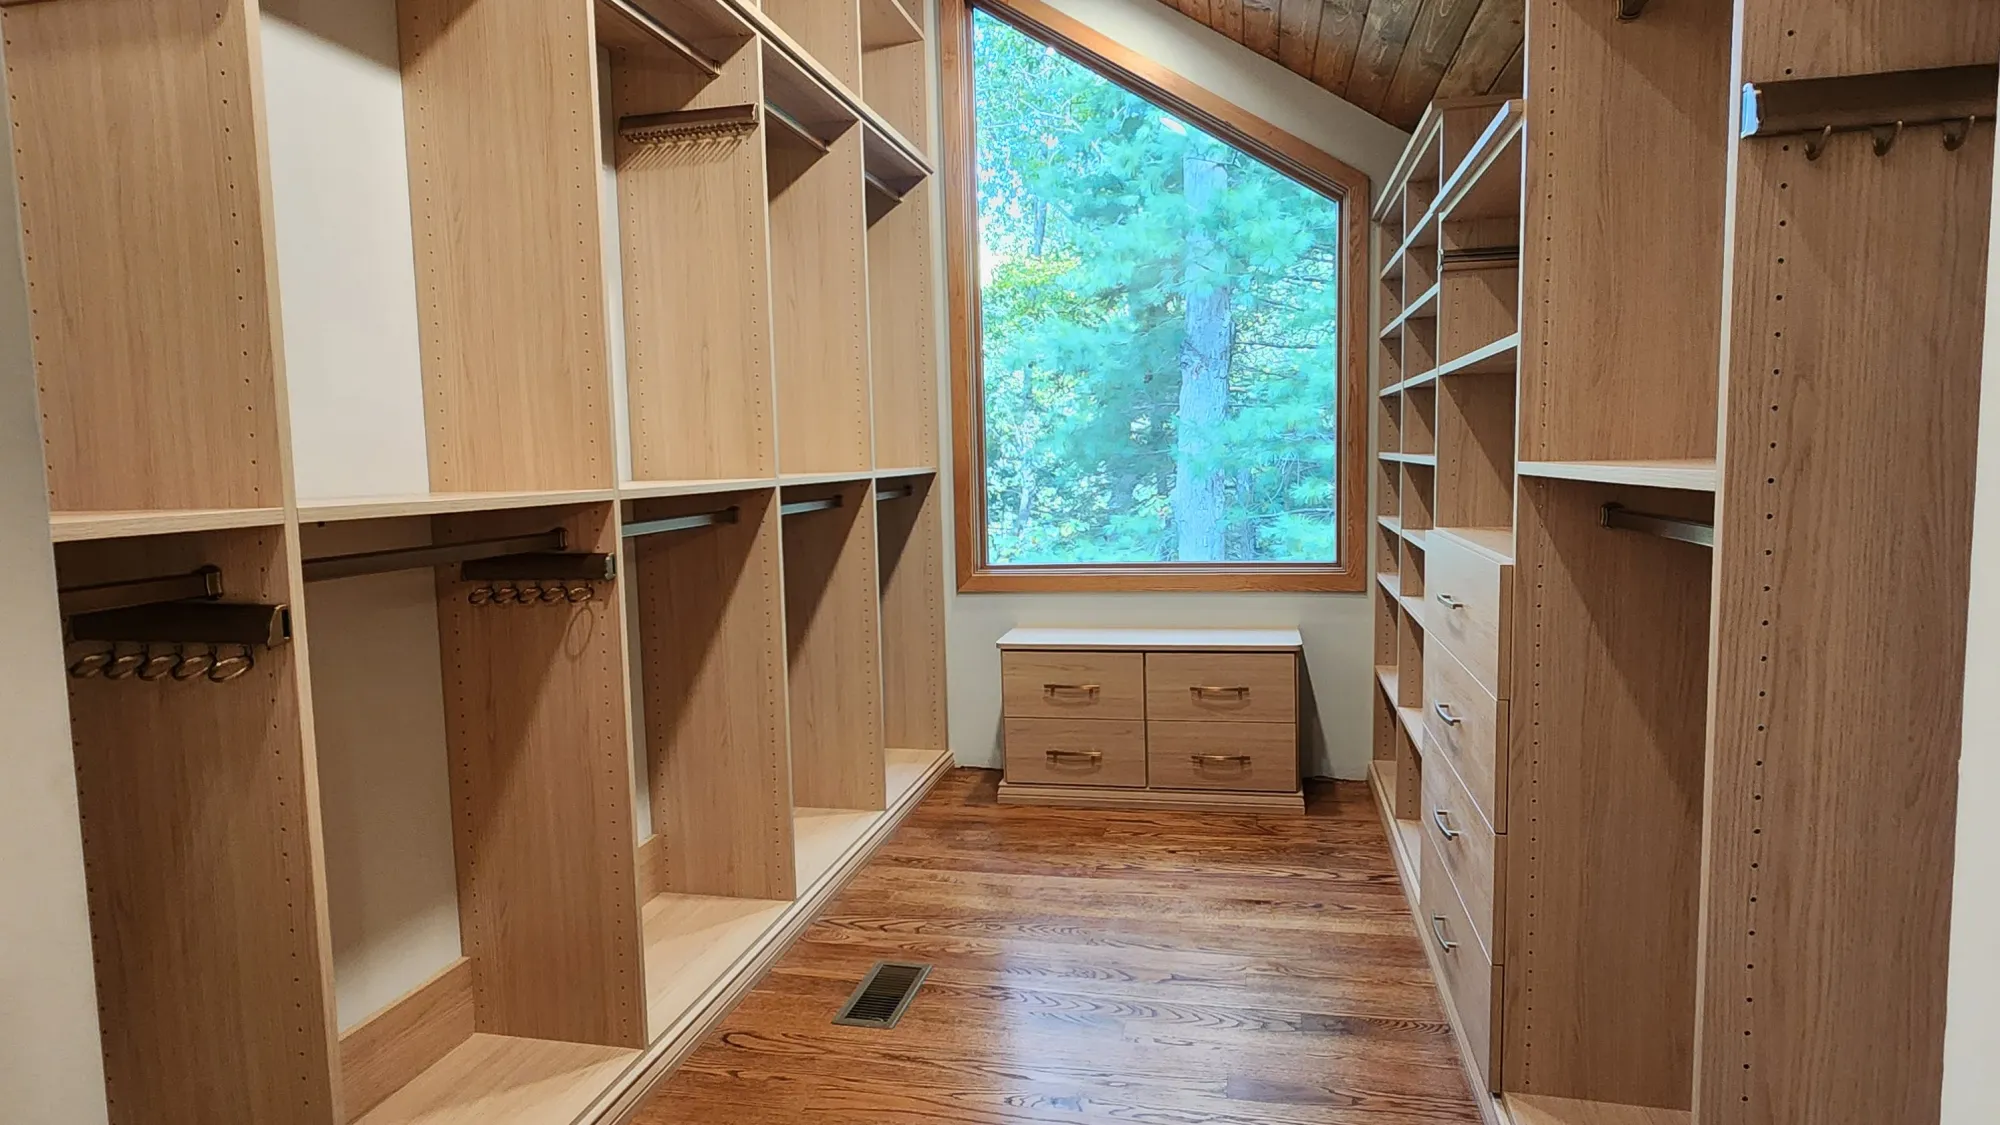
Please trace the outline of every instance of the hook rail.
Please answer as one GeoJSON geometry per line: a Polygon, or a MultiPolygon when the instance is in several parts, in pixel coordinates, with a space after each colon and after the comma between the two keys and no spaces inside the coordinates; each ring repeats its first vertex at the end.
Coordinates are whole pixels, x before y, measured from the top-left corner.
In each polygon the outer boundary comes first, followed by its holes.
{"type": "Polygon", "coordinates": [[[207,565],[191,573],[63,588],[58,591],[60,611],[63,617],[164,602],[221,598],[224,592],[221,568],[207,565]]]}
{"type": "Polygon", "coordinates": [[[567,533],[559,528],[538,534],[471,541],[461,543],[385,550],[307,559],[302,567],[305,580],[311,582],[416,569],[429,569],[439,566],[527,553],[560,552],[567,547],[567,533]]]}
{"type": "Polygon", "coordinates": [[[1600,525],[1607,528],[1638,532],[1712,548],[1716,542],[1714,524],[1681,518],[1632,511],[1617,503],[1605,503],[1600,510],[1600,525]]]}
{"type": "Polygon", "coordinates": [[[622,538],[630,539],[713,526],[737,524],[740,519],[740,508],[733,506],[725,509],[685,516],[638,522],[627,525],[621,531],[622,538]]]}
{"type": "Polygon", "coordinates": [[[841,496],[833,496],[827,498],[781,504],[780,515],[786,517],[836,509],[843,506],[841,496]]]}
{"type": "Polygon", "coordinates": [[[629,143],[647,147],[693,144],[711,141],[739,139],[755,131],[761,123],[759,107],[755,103],[620,117],[618,124],[619,136],[629,143]]]}
{"type": "Polygon", "coordinates": [[[908,498],[915,495],[915,486],[910,484],[903,485],[877,490],[874,496],[877,502],[885,502],[908,498]]]}
{"type": "Polygon", "coordinates": [[[1946,148],[1958,149],[1974,122],[1994,120],[1997,88],[2000,84],[2000,63],[1748,83],[1742,89],[1740,136],[1746,138],[1803,135],[1815,138],[1806,144],[1808,158],[1816,158],[1834,133],[1875,132],[1875,154],[1886,156],[1903,130],[1911,126],[1944,125],[1946,148]]]}

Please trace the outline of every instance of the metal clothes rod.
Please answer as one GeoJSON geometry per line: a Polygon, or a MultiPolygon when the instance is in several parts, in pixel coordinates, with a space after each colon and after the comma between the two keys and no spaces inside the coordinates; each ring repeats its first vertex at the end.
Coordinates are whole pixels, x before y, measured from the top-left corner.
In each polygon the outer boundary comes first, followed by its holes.
{"type": "Polygon", "coordinates": [[[1996,106],[1996,87],[2000,87],[2000,64],[1974,65],[1846,76],[1745,83],[1742,92],[1741,136],[1745,138],[1855,131],[1883,128],[1993,120],[1996,106]]]}
{"type": "Polygon", "coordinates": [[[781,107],[767,101],[765,107],[767,115],[818,152],[824,154],[830,151],[830,145],[814,134],[795,118],[781,107]]]}
{"type": "Polygon", "coordinates": [[[864,169],[864,180],[866,186],[875,190],[895,202],[900,202],[907,196],[907,191],[898,191],[878,176],[864,169]]]}
{"type": "Polygon", "coordinates": [[[222,572],[219,567],[207,566],[187,574],[70,587],[58,590],[60,611],[64,617],[152,604],[193,599],[216,599],[224,595],[222,572]]]}
{"type": "Polygon", "coordinates": [[[1440,263],[1444,266],[1463,264],[1513,262],[1518,261],[1520,254],[1519,246],[1504,246],[1465,249],[1445,250],[1440,255],[1440,263]]]}
{"type": "Polygon", "coordinates": [[[539,534],[473,541],[451,544],[375,551],[305,560],[302,567],[304,579],[309,582],[424,568],[518,554],[563,551],[567,545],[567,533],[559,528],[539,534]]]}
{"type": "Polygon", "coordinates": [[[842,497],[834,496],[822,499],[781,504],[780,514],[785,517],[842,508],[842,497]]]}
{"type": "Polygon", "coordinates": [[[912,497],[916,493],[913,485],[906,484],[901,486],[878,490],[875,494],[876,502],[884,502],[912,497]]]}
{"type": "Polygon", "coordinates": [[[226,644],[273,647],[286,643],[292,637],[289,610],[285,605],[270,605],[176,601],[78,614],[70,619],[70,638],[77,641],[148,643],[226,644]]]}
{"type": "Polygon", "coordinates": [[[738,523],[740,518],[740,508],[734,506],[721,510],[686,516],[639,522],[627,525],[622,530],[622,538],[629,539],[718,525],[732,525],[738,523]]]}
{"type": "Polygon", "coordinates": [[[1605,503],[1600,510],[1600,524],[1607,528],[1639,532],[1664,538],[1713,548],[1715,541],[1715,530],[1713,524],[1680,518],[1631,511],[1616,503],[1605,503]]]}
{"type": "Polygon", "coordinates": [[[698,50],[669,28],[627,0],[601,0],[611,6],[646,35],[671,49],[712,79],[721,75],[720,63],[698,50]]]}

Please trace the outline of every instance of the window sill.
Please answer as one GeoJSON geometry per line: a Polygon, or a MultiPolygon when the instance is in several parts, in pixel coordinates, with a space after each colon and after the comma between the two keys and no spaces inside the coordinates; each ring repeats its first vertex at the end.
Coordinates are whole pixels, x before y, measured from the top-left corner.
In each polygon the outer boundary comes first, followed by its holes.
{"type": "Polygon", "coordinates": [[[1366,589],[1368,578],[1364,572],[1324,566],[1245,565],[1220,567],[1177,566],[1059,567],[983,568],[960,574],[958,588],[960,593],[1360,593],[1366,589]]]}

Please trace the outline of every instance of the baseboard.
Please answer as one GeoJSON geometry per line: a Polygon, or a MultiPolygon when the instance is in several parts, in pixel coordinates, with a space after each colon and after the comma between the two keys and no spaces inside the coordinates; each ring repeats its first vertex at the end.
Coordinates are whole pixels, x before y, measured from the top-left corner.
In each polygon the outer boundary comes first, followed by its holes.
{"type": "Polygon", "coordinates": [[[920,778],[811,888],[800,888],[800,895],[765,935],[674,1024],[639,1057],[614,1086],[596,1099],[577,1119],[575,1125],[625,1125],[651,1095],[787,951],[822,909],[851,879],[954,764],[951,754],[943,751],[920,778]]]}
{"type": "Polygon", "coordinates": [[[475,1034],[473,971],[470,960],[462,956],[431,979],[340,1036],[340,1074],[344,1110],[348,1120],[356,1120],[419,1076],[475,1034]]]}
{"type": "Polygon", "coordinates": [[[1274,812],[1304,814],[1304,791],[1285,793],[1260,793],[1158,790],[1109,787],[1028,785],[1003,782],[999,785],[998,800],[1003,804],[1055,807],[1144,809],[1201,811],[1274,812]]]}

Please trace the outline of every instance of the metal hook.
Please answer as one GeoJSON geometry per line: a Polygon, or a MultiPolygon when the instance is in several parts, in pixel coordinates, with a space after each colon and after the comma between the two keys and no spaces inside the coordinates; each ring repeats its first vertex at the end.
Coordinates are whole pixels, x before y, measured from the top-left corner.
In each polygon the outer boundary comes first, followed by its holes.
{"type": "Polygon", "coordinates": [[[510,586],[496,586],[491,588],[491,603],[497,605],[512,604],[518,596],[518,590],[510,586]]]}
{"type": "Polygon", "coordinates": [[[542,586],[540,595],[541,601],[545,604],[558,604],[564,602],[566,598],[566,591],[562,586],[554,584],[542,586]]]}
{"type": "Polygon", "coordinates": [[[156,651],[149,645],[142,650],[144,654],[141,662],[135,671],[137,676],[141,681],[154,682],[163,679],[180,663],[180,653],[178,647],[156,651]]]}
{"type": "Polygon", "coordinates": [[[588,584],[579,584],[568,587],[564,592],[569,602],[573,604],[586,602],[594,598],[594,587],[588,584]]]}
{"type": "Polygon", "coordinates": [[[1943,144],[1946,151],[1957,151],[1968,140],[1977,120],[1977,116],[1970,116],[1961,122],[1946,123],[1943,128],[1943,144]],[[1957,126],[1956,132],[1953,126],[1957,126]]]}
{"type": "Polygon", "coordinates": [[[144,650],[119,652],[114,645],[113,655],[103,670],[104,678],[112,680],[122,680],[132,677],[145,659],[144,650]]]}
{"type": "Polygon", "coordinates": [[[219,657],[207,671],[207,679],[214,683],[226,683],[245,675],[254,668],[254,654],[252,648],[246,645],[241,647],[240,655],[225,657],[219,657]]]}
{"type": "Polygon", "coordinates": [[[1808,161],[1816,161],[1824,153],[1826,146],[1834,132],[1833,126],[1825,126],[1817,139],[1805,142],[1805,154],[1808,161]]]}
{"type": "Polygon", "coordinates": [[[204,651],[189,651],[183,648],[178,662],[172,670],[173,679],[180,681],[189,681],[210,671],[216,663],[216,652],[212,646],[204,651]]]}
{"type": "Polygon", "coordinates": [[[516,604],[522,606],[532,606],[538,603],[540,599],[540,588],[536,583],[516,584],[516,604]]]}
{"type": "Polygon", "coordinates": [[[112,649],[104,649],[84,653],[68,664],[68,673],[72,678],[85,679],[101,674],[112,661],[114,654],[112,649]]]}
{"type": "Polygon", "coordinates": [[[1891,127],[1875,127],[1870,130],[1874,140],[1874,151],[1876,156],[1883,157],[1889,153],[1899,138],[1904,128],[1904,122],[1898,119],[1891,127]]]}
{"type": "Polygon", "coordinates": [[[482,586],[474,589],[468,594],[468,603],[474,606],[481,606],[489,604],[494,599],[495,591],[492,586],[482,586]]]}

